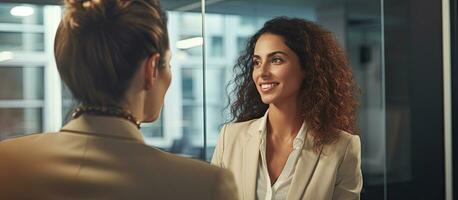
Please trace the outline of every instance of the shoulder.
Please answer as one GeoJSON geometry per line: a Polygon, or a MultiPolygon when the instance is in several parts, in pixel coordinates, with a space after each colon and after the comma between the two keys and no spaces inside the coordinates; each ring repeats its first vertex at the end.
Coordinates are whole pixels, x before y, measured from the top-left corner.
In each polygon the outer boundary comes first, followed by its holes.
{"type": "Polygon", "coordinates": [[[239,148],[247,141],[258,132],[259,126],[261,119],[254,119],[249,121],[239,122],[234,122],[225,124],[221,129],[220,133],[218,137],[218,141],[217,148],[224,149],[224,152],[234,153],[233,150],[239,148]]]}
{"type": "Polygon", "coordinates": [[[224,126],[228,129],[234,130],[239,129],[246,129],[246,128],[254,126],[258,124],[261,119],[259,118],[255,119],[249,120],[248,121],[238,122],[233,122],[225,124],[224,126]]]}
{"type": "Polygon", "coordinates": [[[333,152],[342,157],[346,155],[350,149],[351,153],[359,153],[360,149],[360,139],[358,135],[355,135],[345,131],[341,130],[340,130],[338,135],[336,141],[330,144],[325,145],[322,151],[326,154],[332,154],[332,151],[333,152]]]}
{"type": "Polygon", "coordinates": [[[214,166],[209,163],[195,159],[187,158],[163,151],[152,147],[150,151],[152,153],[147,165],[145,162],[145,168],[153,169],[157,172],[161,174],[162,177],[168,177],[167,180],[163,180],[163,184],[168,185],[168,183],[172,185],[199,185],[199,188],[204,187],[201,189],[209,189],[209,187],[218,187],[214,184],[223,184],[229,175],[231,179],[232,174],[225,169],[214,166]]]}
{"type": "Polygon", "coordinates": [[[354,158],[358,160],[360,159],[361,151],[361,143],[360,138],[358,135],[354,135],[350,133],[343,131],[341,131],[340,137],[342,141],[342,145],[344,148],[344,158],[348,160],[350,158],[354,158]]]}
{"type": "Polygon", "coordinates": [[[340,130],[339,133],[338,137],[338,141],[336,142],[340,143],[339,142],[343,144],[341,145],[348,145],[355,142],[359,142],[360,140],[359,136],[342,130],[340,130]]]}
{"type": "Polygon", "coordinates": [[[351,133],[341,130],[340,130],[337,138],[336,145],[347,147],[349,146],[347,145],[354,145],[354,143],[359,143],[360,141],[360,139],[358,135],[355,135],[351,133]]]}
{"type": "Polygon", "coordinates": [[[198,197],[201,199],[236,199],[237,189],[235,185],[233,174],[229,170],[215,166],[203,161],[186,158],[169,153],[161,151],[162,162],[156,161],[155,165],[163,165],[164,167],[160,172],[162,177],[168,177],[164,180],[160,180],[162,185],[171,186],[175,188],[189,188],[187,196],[191,199],[199,199],[197,198],[193,198],[194,194],[208,194],[212,197],[198,197]]]}
{"type": "Polygon", "coordinates": [[[26,134],[10,136],[5,138],[0,138],[0,144],[14,143],[15,142],[21,141],[25,141],[36,138],[42,137],[42,136],[50,133],[33,133],[31,134],[26,134]]]}
{"type": "Polygon", "coordinates": [[[4,139],[0,141],[0,154],[1,152],[5,153],[9,150],[13,150],[17,152],[22,149],[21,146],[26,147],[28,147],[24,149],[29,149],[32,145],[37,144],[39,144],[42,139],[52,136],[56,133],[35,133],[31,134],[15,136],[4,139]]]}
{"type": "Polygon", "coordinates": [[[225,135],[225,137],[232,138],[243,137],[247,135],[251,135],[254,132],[258,130],[261,119],[257,118],[259,119],[253,119],[248,121],[240,122],[236,122],[228,123],[224,125],[221,131],[221,133],[225,135]]]}
{"type": "MultiPolygon", "coordinates": [[[[150,157],[147,162],[152,165],[154,165],[160,169],[159,171],[166,173],[170,173],[177,177],[184,177],[182,178],[191,177],[199,177],[199,175],[210,175],[215,176],[224,171],[220,168],[213,166],[206,162],[199,160],[184,157],[170,153],[148,146],[150,157]]],[[[204,176],[200,178],[205,178],[204,176]]]]}
{"type": "Polygon", "coordinates": [[[0,141],[0,159],[10,164],[6,165],[0,165],[0,171],[3,171],[5,173],[21,173],[25,169],[29,170],[41,162],[41,154],[44,150],[43,149],[54,145],[52,145],[46,142],[48,137],[55,135],[52,133],[38,133],[32,134],[24,135],[6,139],[0,141]]]}
{"type": "Polygon", "coordinates": [[[209,164],[205,162],[198,160],[184,157],[170,153],[159,150],[152,148],[158,154],[159,154],[161,160],[164,165],[168,165],[173,166],[177,169],[181,170],[197,172],[197,173],[201,172],[206,173],[217,173],[219,172],[219,168],[212,166],[209,164]]]}

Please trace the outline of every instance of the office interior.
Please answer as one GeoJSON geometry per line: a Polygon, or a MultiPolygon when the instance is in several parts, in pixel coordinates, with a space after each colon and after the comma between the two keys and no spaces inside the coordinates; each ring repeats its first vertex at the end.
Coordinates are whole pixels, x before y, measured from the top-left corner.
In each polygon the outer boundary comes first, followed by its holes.
{"type": "MultiPolygon", "coordinates": [[[[182,156],[209,161],[212,155],[220,128],[228,119],[228,83],[232,77],[232,69],[248,38],[262,26],[265,21],[276,16],[300,17],[313,21],[332,31],[345,50],[361,92],[358,119],[358,127],[362,145],[362,167],[364,182],[361,198],[374,200],[383,199],[458,199],[458,131],[458,85],[457,42],[458,4],[456,0],[220,0],[161,0],[161,4],[167,12],[172,54],[172,83],[166,96],[161,116],[156,122],[142,125],[141,130],[147,144],[182,156]]],[[[53,37],[63,11],[60,0],[0,0],[0,139],[40,132],[55,132],[71,118],[70,114],[76,104],[59,78],[53,56],[53,37]]]]}

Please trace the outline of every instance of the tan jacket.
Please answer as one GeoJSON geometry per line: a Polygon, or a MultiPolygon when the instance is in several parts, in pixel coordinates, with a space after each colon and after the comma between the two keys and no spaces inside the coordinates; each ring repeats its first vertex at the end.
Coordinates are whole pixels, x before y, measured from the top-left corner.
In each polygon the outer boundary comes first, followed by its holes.
{"type": "MultiPolygon", "coordinates": [[[[329,200],[333,199],[340,200],[351,200],[360,198],[360,192],[362,188],[362,176],[360,166],[361,162],[360,155],[360,140],[358,136],[354,136],[342,131],[337,142],[333,144],[324,146],[320,152],[315,153],[312,148],[312,136],[307,134],[303,149],[297,163],[294,176],[287,197],[288,200],[329,200]]],[[[212,160],[212,164],[231,170],[234,174],[236,183],[238,187],[240,199],[249,200],[255,199],[259,152],[260,134],[258,130],[261,119],[257,119],[244,122],[227,124],[222,128],[212,160]]]]}
{"type": "Polygon", "coordinates": [[[83,115],[64,126],[60,132],[36,134],[0,142],[0,199],[44,199],[48,200],[59,199],[156,199],[160,200],[177,199],[237,199],[237,193],[232,174],[228,171],[215,167],[203,162],[180,157],[145,145],[141,134],[134,124],[121,118],[87,116],[83,115]]]}

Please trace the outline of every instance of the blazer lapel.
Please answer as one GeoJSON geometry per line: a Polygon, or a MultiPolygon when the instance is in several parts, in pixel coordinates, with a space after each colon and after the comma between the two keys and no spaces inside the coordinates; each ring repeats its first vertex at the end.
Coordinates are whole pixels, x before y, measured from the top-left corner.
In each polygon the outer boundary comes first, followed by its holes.
{"type": "Polygon", "coordinates": [[[242,162],[243,170],[243,174],[242,172],[243,178],[243,199],[255,199],[256,184],[257,176],[257,169],[258,167],[259,153],[260,135],[258,131],[259,126],[258,119],[256,122],[252,123],[250,128],[248,130],[249,137],[244,146],[243,153],[243,164],[242,162]]]}
{"type": "Polygon", "coordinates": [[[287,200],[297,200],[302,199],[307,187],[319,161],[322,151],[322,147],[317,153],[313,149],[313,137],[307,133],[307,135],[305,143],[300,156],[298,160],[292,182],[287,196],[287,200]]]}

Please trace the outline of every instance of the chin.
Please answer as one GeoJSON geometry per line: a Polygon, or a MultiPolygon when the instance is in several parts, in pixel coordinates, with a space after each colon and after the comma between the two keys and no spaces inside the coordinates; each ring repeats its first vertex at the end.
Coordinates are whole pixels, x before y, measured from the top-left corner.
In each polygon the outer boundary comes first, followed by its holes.
{"type": "Polygon", "coordinates": [[[159,114],[157,114],[150,116],[146,116],[143,120],[142,122],[147,123],[151,123],[155,121],[159,118],[159,114]]]}
{"type": "Polygon", "coordinates": [[[269,104],[273,103],[275,99],[271,97],[262,97],[261,95],[261,101],[265,104],[269,104]]]}
{"type": "Polygon", "coordinates": [[[267,100],[262,99],[261,99],[264,104],[270,104],[272,102],[267,100]]]}

